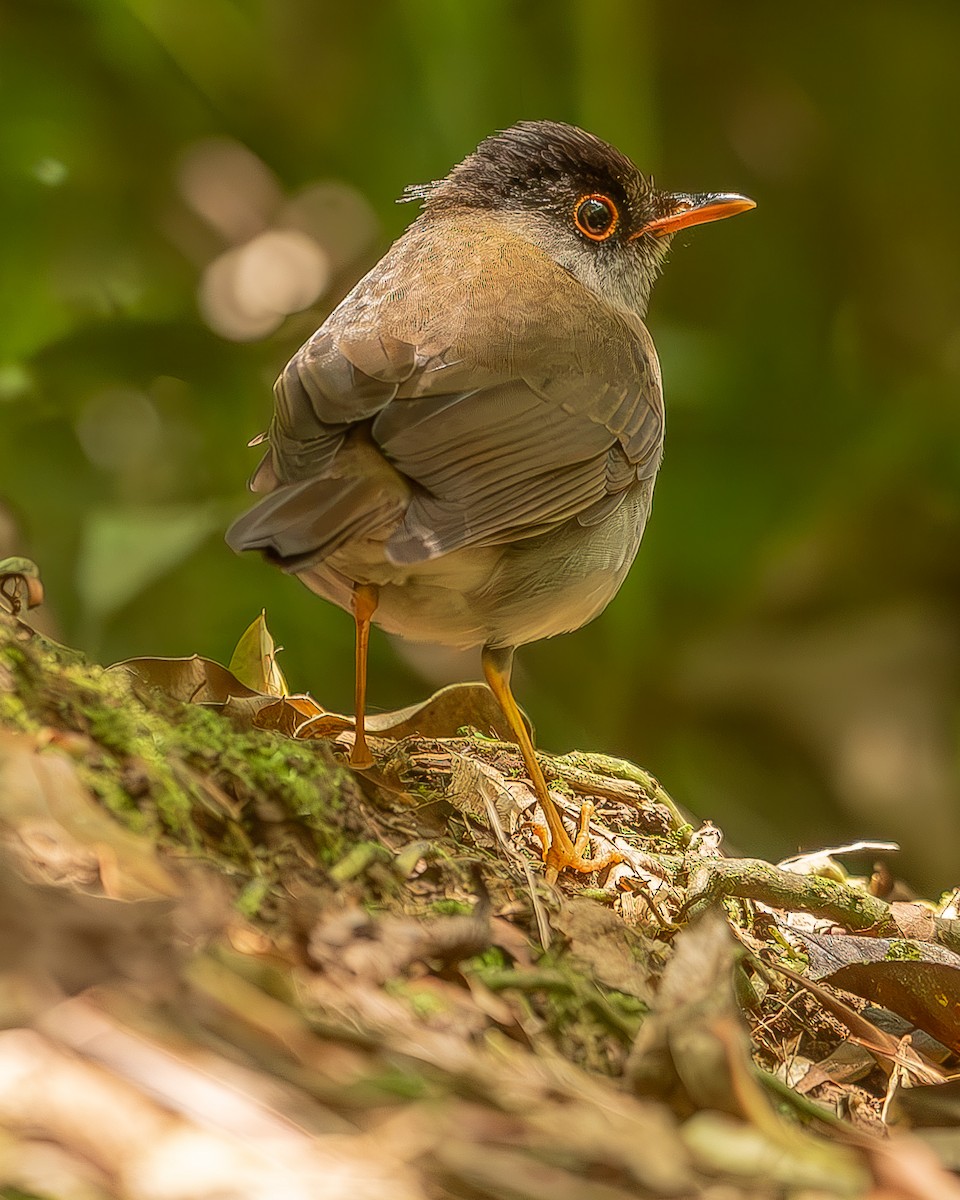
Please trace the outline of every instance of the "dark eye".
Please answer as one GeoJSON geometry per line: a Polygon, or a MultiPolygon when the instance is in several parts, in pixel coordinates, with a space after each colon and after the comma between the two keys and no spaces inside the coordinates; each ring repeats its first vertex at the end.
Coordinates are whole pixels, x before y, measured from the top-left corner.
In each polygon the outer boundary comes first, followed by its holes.
{"type": "Polygon", "coordinates": [[[603,241],[613,233],[618,221],[618,211],[615,204],[609,197],[599,194],[590,194],[579,199],[574,210],[574,222],[582,234],[595,241],[603,241]]]}

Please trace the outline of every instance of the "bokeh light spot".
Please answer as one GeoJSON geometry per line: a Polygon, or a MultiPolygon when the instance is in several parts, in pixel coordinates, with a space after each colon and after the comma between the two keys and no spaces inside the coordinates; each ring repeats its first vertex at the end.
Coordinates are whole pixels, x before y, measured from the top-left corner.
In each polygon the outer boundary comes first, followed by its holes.
{"type": "Polygon", "coordinates": [[[208,267],[201,280],[199,301],[204,318],[214,331],[231,340],[244,341],[266,336],[280,325],[285,316],[307,307],[319,298],[330,279],[329,258],[324,250],[308,235],[295,230],[269,230],[240,247],[225,252],[208,267]]]}
{"type": "Polygon", "coordinates": [[[127,469],[132,461],[144,460],[153,450],[160,439],[162,422],[155,406],[149,397],[138,391],[123,389],[114,389],[97,394],[85,402],[75,422],[75,431],[84,453],[93,464],[107,470],[127,469]]]}

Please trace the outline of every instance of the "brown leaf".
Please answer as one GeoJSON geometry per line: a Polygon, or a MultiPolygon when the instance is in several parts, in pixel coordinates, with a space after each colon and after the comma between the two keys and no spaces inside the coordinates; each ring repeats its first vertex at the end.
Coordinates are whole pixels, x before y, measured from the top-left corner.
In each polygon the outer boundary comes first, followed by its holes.
{"type": "Polygon", "coordinates": [[[175,896],[180,889],[160,863],[151,842],[125,829],[96,803],[77,776],[75,764],[64,754],[50,749],[39,754],[36,741],[31,735],[0,731],[0,825],[9,830],[8,843],[25,871],[36,880],[86,888],[99,877],[105,895],[126,900],[175,896]]]}
{"type": "MultiPolygon", "coordinates": [[[[369,734],[397,740],[412,735],[434,739],[453,737],[464,728],[472,728],[503,740],[514,740],[498,704],[486,685],[478,683],[449,685],[418,704],[387,712],[367,714],[366,727],[369,734]]],[[[230,713],[250,714],[255,727],[274,730],[288,736],[303,739],[334,738],[344,731],[355,729],[355,720],[352,716],[326,710],[309,695],[286,696],[266,701],[260,693],[249,696],[230,696],[227,708],[230,713]]]]}
{"type": "Polygon", "coordinates": [[[893,1011],[955,1050],[960,1049],[960,956],[933,942],[919,942],[807,933],[800,936],[809,953],[811,978],[826,978],[837,986],[893,1011]]]}
{"type": "MultiPolygon", "coordinates": [[[[140,657],[118,662],[108,669],[123,671],[181,701],[219,706],[238,721],[300,739],[334,738],[356,726],[354,717],[326,710],[307,694],[293,696],[247,686],[253,675],[267,690],[287,687],[271,658],[273,643],[260,617],[247,629],[231,661],[231,667],[242,667],[245,683],[234,672],[209,659],[196,655],[186,658],[140,657]]],[[[467,727],[509,742],[514,738],[497,702],[485,684],[467,683],[447,686],[420,703],[397,710],[367,715],[366,726],[370,734],[395,739],[413,735],[428,738],[449,738],[467,727]]]]}
{"type": "Polygon", "coordinates": [[[674,951],[662,975],[660,987],[628,1057],[625,1074],[636,1092],[645,1095],[670,1096],[673,1103],[690,1112],[702,1107],[743,1116],[731,1065],[732,1056],[744,1058],[748,1052],[734,994],[733,977],[737,948],[725,919],[712,909],[695,922],[684,929],[674,941],[674,951]],[[738,1043],[735,1048],[717,1036],[718,1023],[733,1030],[738,1043]]]}
{"type": "Polygon", "coordinates": [[[243,684],[228,670],[212,660],[196,655],[183,658],[143,657],[127,659],[112,665],[109,670],[124,671],[141,682],[161,690],[175,699],[189,703],[223,704],[230,698],[257,697],[259,693],[243,684]]]}
{"type": "Polygon", "coordinates": [[[813,994],[824,1008],[844,1024],[850,1032],[851,1036],[873,1052],[882,1066],[905,1061],[914,1077],[927,1082],[941,1081],[944,1073],[940,1068],[911,1049],[906,1051],[903,1044],[905,1040],[890,1035],[853,1008],[823,984],[793,971],[778,962],[775,969],[813,994]]]}
{"type": "Polygon", "coordinates": [[[890,912],[904,938],[918,939],[924,941],[932,941],[936,939],[936,924],[934,915],[928,908],[916,903],[897,901],[890,904],[890,912]]]}
{"type": "Polygon", "coordinates": [[[635,996],[649,1003],[653,992],[648,965],[649,955],[638,952],[643,948],[643,939],[639,934],[626,928],[623,921],[611,910],[590,899],[571,897],[565,899],[558,913],[550,921],[569,941],[571,952],[589,965],[596,978],[609,987],[635,996]]]}
{"type": "Polygon", "coordinates": [[[461,729],[468,728],[511,742],[515,739],[497,702],[489,688],[484,683],[455,683],[441,689],[421,703],[391,712],[369,715],[366,724],[369,731],[380,735],[397,739],[414,734],[426,738],[441,738],[454,737],[461,729]]]}
{"type": "Polygon", "coordinates": [[[954,965],[925,961],[895,961],[865,963],[844,967],[830,978],[838,986],[895,1012],[954,1050],[960,1052],[960,970],[954,965]]]}
{"type": "Polygon", "coordinates": [[[228,697],[221,710],[237,724],[273,731],[288,737],[304,739],[334,737],[345,729],[353,727],[353,720],[325,710],[309,695],[301,694],[279,698],[261,694],[246,697],[228,697]]]}

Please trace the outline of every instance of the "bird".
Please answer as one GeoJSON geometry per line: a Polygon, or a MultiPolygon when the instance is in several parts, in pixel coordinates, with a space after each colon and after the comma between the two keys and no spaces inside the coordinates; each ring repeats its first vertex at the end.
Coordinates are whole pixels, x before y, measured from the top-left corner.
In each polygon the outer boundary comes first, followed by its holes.
{"type": "Polygon", "coordinates": [[[514,653],[519,646],[576,630],[598,616],[618,592],[640,548],[663,451],[664,405],[658,356],[643,317],[673,235],[682,230],[752,209],[756,202],[738,193],[663,192],[628,157],[592,133],[561,122],[523,121],[486,138],[442,179],[406,188],[403,198],[421,203],[418,216],[289,361],[276,382],[266,452],[249,485],[262,498],[230,526],[225,539],[237,553],[253,549],[355,618],[355,737],[349,762],[361,771],[374,765],[364,729],[370,623],[404,638],[464,649],[480,646],[483,673],[513,732],[547,824],[539,833],[548,878],[567,870],[589,873],[622,859],[617,852],[591,859],[587,805],[572,838],[553,802],[510,682],[514,653]]]}

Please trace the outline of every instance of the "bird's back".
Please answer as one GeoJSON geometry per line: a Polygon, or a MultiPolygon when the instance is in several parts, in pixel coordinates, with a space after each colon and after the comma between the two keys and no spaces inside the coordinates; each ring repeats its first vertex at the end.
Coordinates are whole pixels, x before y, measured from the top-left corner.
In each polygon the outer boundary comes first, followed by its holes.
{"type": "Polygon", "coordinates": [[[393,633],[452,644],[518,644],[576,628],[600,612],[622,582],[640,542],[662,449],[663,413],[658,364],[651,340],[639,318],[604,301],[566,273],[555,261],[506,227],[468,213],[418,220],[295,355],[278,381],[270,451],[256,485],[273,494],[242,521],[232,544],[266,549],[314,590],[347,608],[353,583],[376,583],[381,589],[376,621],[393,633]]]}

